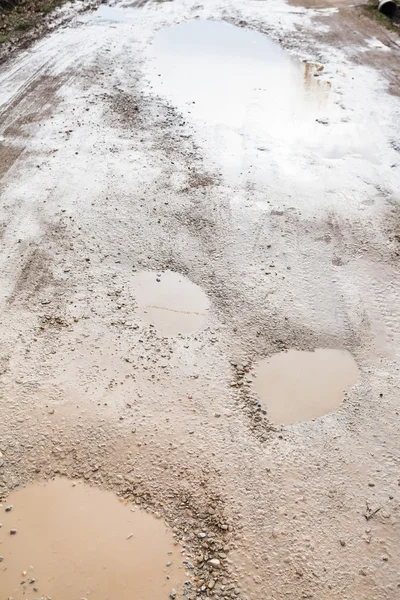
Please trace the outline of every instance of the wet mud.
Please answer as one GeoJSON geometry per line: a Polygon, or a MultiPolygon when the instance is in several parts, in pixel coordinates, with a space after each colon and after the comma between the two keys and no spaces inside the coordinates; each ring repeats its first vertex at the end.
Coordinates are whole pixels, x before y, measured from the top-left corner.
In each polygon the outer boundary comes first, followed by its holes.
{"type": "MultiPolygon", "coordinates": [[[[78,483],[64,492],[67,499],[77,491],[104,510],[86,517],[96,539],[111,533],[105,528],[117,512],[144,519],[163,549],[180,552],[185,571],[184,584],[175,587],[176,599],[255,600],[301,599],[398,600],[397,551],[399,545],[398,412],[400,317],[398,254],[398,98],[389,92],[396,75],[398,50],[379,32],[328,8],[293,8],[281,0],[273,4],[232,0],[201,5],[185,0],[178,2],[138,2],[131,6],[114,5],[80,15],[5,67],[0,79],[2,166],[0,233],[0,496],[3,506],[15,505],[1,520],[9,557],[29,528],[9,521],[24,494],[50,494],[56,476],[78,483]],[[273,398],[262,395],[271,388],[269,367],[278,362],[273,398]],[[289,403],[280,395],[284,384],[291,385],[289,403]],[[384,53],[391,72],[377,69],[384,53]],[[276,416],[273,410],[287,406],[288,413],[276,416]]],[[[152,573],[142,569],[145,580],[154,576],[154,596],[173,593],[164,555],[154,560],[152,573]]],[[[27,558],[12,571],[11,588],[32,593],[30,583],[21,584],[16,575],[39,565],[27,558]]],[[[121,515],[121,539],[110,539],[109,548],[136,542],[121,515]]],[[[128,565],[102,554],[115,574],[128,565]]],[[[158,548],[142,541],[145,564],[158,548]]],[[[44,564],[37,582],[53,585],[44,564]]],[[[0,576],[6,576],[7,553],[1,550],[0,576]]],[[[90,598],[89,590],[73,589],[78,598],[90,598]]],[[[52,504],[44,499],[37,514],[52,504]]]]}

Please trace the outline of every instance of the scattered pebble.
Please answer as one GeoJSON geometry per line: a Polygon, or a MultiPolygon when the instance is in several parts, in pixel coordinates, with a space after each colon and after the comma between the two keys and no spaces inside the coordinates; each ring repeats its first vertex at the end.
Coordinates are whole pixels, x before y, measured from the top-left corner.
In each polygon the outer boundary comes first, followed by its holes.
{"type": "Polygon", "coordinates": [[[10,535],[15,535],[17,532],[17,530],[15,529],[11,529],[10,531],[10,535]]]}
{"type": "Polygon", "coordinates": [[[211,566],[215,568],[219,568],[221,563],[219,559],[213,558],[214,559],[210,559],[208,562],[211,566]]]}

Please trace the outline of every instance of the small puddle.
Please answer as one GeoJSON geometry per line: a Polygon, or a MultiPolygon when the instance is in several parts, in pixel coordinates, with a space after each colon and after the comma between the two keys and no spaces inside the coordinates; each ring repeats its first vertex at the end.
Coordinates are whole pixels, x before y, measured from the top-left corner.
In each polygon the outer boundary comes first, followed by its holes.
{"type": "Polygon", "coordinates": [[[139,306],[140,317],[146,322],[154,325],[161,334],[166,336],[194,332],[202,328],[206,323],[209,306],[209,300],[201,288],[179,273],[168,271],[157,272],[141,272],[134,276],[133,281],[134,292],[139,306]]]}
{"type": "Polygon", "coordinates": [[[276,150],[274,140],[284,143],[308,142],[315,144],[315,137],[325,132],[324,127],[330,84],[320,80],[324,68],[293,59],[280,45],[261,33],[237,27],[224,22],[197,19],[173,27],[161,29],[155,37],[151,51],[152,60],[149,70],[149,77],[153,90],[157,93],[163,95],[183,112],[199,123],[214,126],[214,132],[210,135],[209,144],[216,144],[230,155],[238,145],[242,150],[246,138],[261,151],[276,150]]]}
{"type": "Polygon", "coordinates": [[[139,509],[121,503],[114,494],[97,490],[82,483],[74,485],[69,480],[57,479],[46,484],[35,484],[12,493],[0,509],[0,556],[0,600],[11,598],[15,600],[43,598],[52,598],[56,600],[111,600],[167,600],[172,590],[179,590],[184,578],[181,559],[171,533],[162,521],[139,509]],[[13,505],[11,512],[5,512],[8,505],[13,505]],[[15,529],[16,533],[12,535],[9,531],[15,529]]]}
{"type": "Polygon", "coordinates": [[[105,4],[101,4],[94,14],[95,18],[98,18],[105,21],[118,22],[130,22],[125,11],[121,9],[111,7],[105,4]]]}
{"type": "Polygon", "coordinates": [[[358,376],[358,366],[349,352],[342,350],[318,349],[313,352],[307,352],[291,350],[277,354],[267,359],[262,360],[256,365],[255,370],[256,377],[254,387],[266,409],[272,423],[287,425],[310,420],[324,415],[337,409],[342,403],[346,390],[356,383],[358,376]]]}

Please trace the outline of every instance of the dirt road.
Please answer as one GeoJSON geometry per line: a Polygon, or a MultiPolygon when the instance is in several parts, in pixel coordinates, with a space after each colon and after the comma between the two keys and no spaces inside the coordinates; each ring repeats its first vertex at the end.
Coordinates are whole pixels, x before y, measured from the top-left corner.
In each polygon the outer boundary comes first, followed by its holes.
{"type": "MultiPolygon", "coordinates": [[[[0,77],[0,232],[1,300],[0,497],[29,482],[66,476],[108,489],[162,516],[190,555],[188,577],[195,580],[186,597],[340,600],[394,600],[399,597],[400,491],[399,371],[400,313],[400,253],[399,173],[400,161],[399,38],[342,3],[307,7],[275,1],[147,2],[143,0],[85,12],[3,65],[0,77]],[[285,426],[270,419],[267,400],[258,396],[254,383],[260,361],[286,350],[308,351],[316,349],[339,350],[354,361],[344,400],[334,412],[285,426]]],[[[330,384],[317,366],[307,379],[318,386],[316,396],[324,399],[341,375],[339,365],[330,384]]]]}

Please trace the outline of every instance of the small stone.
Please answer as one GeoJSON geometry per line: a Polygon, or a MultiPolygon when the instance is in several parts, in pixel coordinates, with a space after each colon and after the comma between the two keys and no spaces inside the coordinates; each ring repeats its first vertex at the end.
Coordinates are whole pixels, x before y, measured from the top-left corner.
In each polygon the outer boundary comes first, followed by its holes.
{"type": "Polygon", "coordinates": [[[17,532],[17,530],[15,529],[11,529],[10,531],[10,535],[15,535],[17,532]]]}
{"type": "Polygon", "coordinates": [[[209,579],[208,586],[208,587],[210,590],[214,588],[215,584],[215,580],[211,579],[210,581],[209,579]]]}
{"type": "Polygon", "coordinates": [[[199,539],[204,539],[207,535],[206,533],[202,532],[201,531],[198,535],[199,539]]]}
{"type": "Polygon", "coordinates": [[[213,558],[214,559],[210,559],[208,562],[211,566],[215,568],[219,568],[221,563],[219,559],[213,558]]]}
{"type": "Polygon", "coordinates": [[[29,581],[29,584],[31,584],[35,583],[36,580],[33,578],[32,577],[29,581]]]}
{"type": "Polygon", "coordinates": [[[4,559],[3,556],[0,556],[0,563],[3,562],[4,559]]]}
{"type": "Polygon", "coordinates": [[[340,543],[342,547],[346,546],[346,542],[342,539],[340,539],[340,543]]]}
{"type": "Polygon", "coordinates": [[[359,575],[366,576],[367,576],[367,572],[366,570],[362,568],[363,569],[360,569],[359,573],[361,574],[359,575]]]}
{"type": "Polygon", "coordinates": [[[176,598],[176,591],[173,589],[170,593],[169,597],[170,597],[171,600],[175,600],[176,598]]]}
{"type": "Polygon", "coordinates": [[[9,512],[13,509],[13,505],[9,505],[11,506],[7,506],[5,509],[5,512],[9,512]]]}

